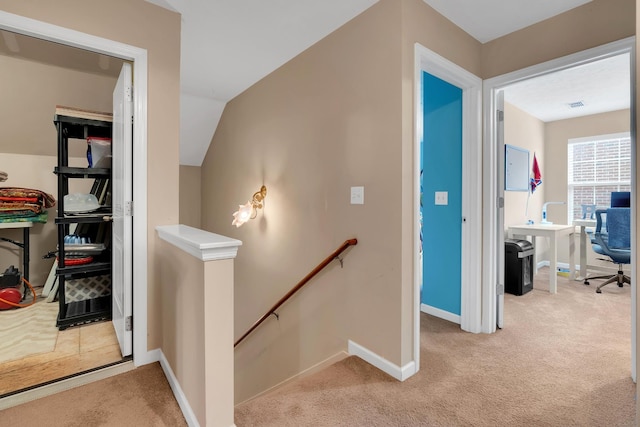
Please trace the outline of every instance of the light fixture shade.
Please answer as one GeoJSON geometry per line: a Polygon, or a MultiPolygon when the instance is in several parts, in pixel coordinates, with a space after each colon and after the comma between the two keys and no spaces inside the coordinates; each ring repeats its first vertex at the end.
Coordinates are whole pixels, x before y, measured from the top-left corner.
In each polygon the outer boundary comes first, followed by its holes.
{"type": "Polygon", "coordinates": [[[244,205],[239,205],[239,209],[233,215],[234,219],[231,224],[239,227],[250,219],[254,219],[257,215],[257,209],[263,208],[263,201],[266,196],[267,190],[264,184],[259,191],[253,194],[252,198],[244,205]]]}
{"type": "Polygon", "coordinates": [[[249,201],[243,205],[239,205],[239,209],[233,215],[234,219],[231,224],[239,227],[249,220],[252,216],[254,209],[251,201],[249,201]]]}

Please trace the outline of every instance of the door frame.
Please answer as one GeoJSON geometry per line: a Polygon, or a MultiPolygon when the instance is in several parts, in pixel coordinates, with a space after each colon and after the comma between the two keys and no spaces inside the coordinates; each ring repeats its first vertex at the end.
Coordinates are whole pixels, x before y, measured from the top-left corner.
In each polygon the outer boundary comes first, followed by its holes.
{"type": "MultiPolygon", "coordinates": [[[[498,257],[504,257],[504,249],[498,246],[497,238],[498,230],[505,228],[498,219],[499,193],[499,176],[502,172],[499,156],[496,113],[496,99],[497,93],[512,84],[535,77],[626,53],[630,55],[631,77],[630,131],[632,140],[632,162],[631,195],[632,212],[636,210],[636,177],[638,173],[636,162],[636,142],[635,55],[635,36],[624,39],[548,61],[509,73],[485,80],[483,86],[485,132],[483,155],[484,174],[483,178],[484,186],[483,253],[495,255],[487,257],[497,262],[485,262],[483,271],[482,310],[482,332],[491,333],[496,332],[497,296],[498,278],[497,263],[498,257]]],[[[632,335],[631,340],[632,378],[636,382],[636,287],[632,285],[631,331],[632,335]]],[[[632,213],[631,260],[636,260],[636,214],[632,213]]],[[[631,262],[631,282],[636,284],[636,264],[631,262]]]]}
{"type": "Polygon", "coordinates": [[[133,76],[135,83],[133,90],[134,115],[133,136],[133,199],[135,203],[135,214],[133,218],[133,265],[144,266],[133,270],[133,316],[135,320],[135,326],[133,330],[133,358],[135,367],[159,360],[157,354],[147,349],[147,203],[146,195],[147,183],[147,77],[148,62],[146,50],[129,45],[14,14],[0,11],[0,29],[35,37],[45,40],[120,58],[134,63],[133,76]]]}
{"type": "Polygon", "coordinates": [[[414,265],[413,277],[414,287],[414,361],[419,368],[420,344],[420,293],[422,270],[419,253],[420,243],[420,142],[422,138],[423,124],[422,83],[421,72],[427,72],[463,90],[462,168],[463,172],[462,187],[462,223],[461,282],[461,306],[460,325],[463,330],[476,333],[481,331],[481,256],[482,222],[481,175],[482,167],[480,154],[482,117],[481,112],[481,97],[482,79],[416,42],[414,50],[414,111],[413,188],[413,216],[415,220],[413,225],[414,265]]]}

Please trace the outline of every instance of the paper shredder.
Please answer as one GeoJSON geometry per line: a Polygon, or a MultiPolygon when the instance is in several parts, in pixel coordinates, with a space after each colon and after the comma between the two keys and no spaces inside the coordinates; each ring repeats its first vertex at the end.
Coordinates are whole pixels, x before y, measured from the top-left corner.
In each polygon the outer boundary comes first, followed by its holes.
{"type": "Polygon", "coordinates": [[[534,247],[532,243],[526,240],[510,239],[505,239],[505,292],[516,295],[522,295],[530,291],[533,287],[533,276],[534,272],[533,265],[533,261],[534,247]]]}

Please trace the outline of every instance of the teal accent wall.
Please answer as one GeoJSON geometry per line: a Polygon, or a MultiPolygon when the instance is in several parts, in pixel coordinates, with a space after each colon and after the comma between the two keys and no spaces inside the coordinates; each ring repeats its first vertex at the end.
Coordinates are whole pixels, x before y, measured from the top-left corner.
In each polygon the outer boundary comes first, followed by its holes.
{"type": "Polygon", "coordinates": [[[448,83],[427,73],[423,73],[422,80],[423,112],[424,116],[422,150],[422,208],[423,266],[422,303],[456,315],[461,313],[461,240],[462,204],[462,89],[448,83]],[[435,205],[435,195],[437,191],[448,191],[448,205],[435,205]]]}

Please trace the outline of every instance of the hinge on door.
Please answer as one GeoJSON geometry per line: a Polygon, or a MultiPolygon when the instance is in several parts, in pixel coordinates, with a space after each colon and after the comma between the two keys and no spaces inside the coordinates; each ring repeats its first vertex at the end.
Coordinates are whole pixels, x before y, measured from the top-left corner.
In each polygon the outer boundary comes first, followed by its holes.
{"type": "Polygon", "coordinates": [[[497,208],[499,209],[504,208],[504,198],[502,197],[498,197],[497,202],[497,208]]]}
{"type": "Polygon", "coordinates": [[[132,331],[133,327],[132,316],[129,316],[125,317],[125,331],[132,331]]]}
{"type": "Polygon", "coordinates": [[[497,120],[500,122],[504,121],[504,111],[501,110],[497,110],[497,120]]]}
{"type": "Polygon", "coordinates": [[[132,86],[128,86],[125,90],[125,95],[126,101],[131,102],[133,99],[133,88],[132,86]]]}
{"type": "Polygon", "coordinates": [[[502,284],[498,283],[496,287],[496,292],[497,296],[505,295],[504,294],[505,288],[504,284],[502,284]]]}
{"type": "Polygon", "coordinates": [[[126,216],[133,216],[133,201],[128,201],[125,203],[125,207],[124,214],[126,216]]]}

